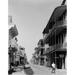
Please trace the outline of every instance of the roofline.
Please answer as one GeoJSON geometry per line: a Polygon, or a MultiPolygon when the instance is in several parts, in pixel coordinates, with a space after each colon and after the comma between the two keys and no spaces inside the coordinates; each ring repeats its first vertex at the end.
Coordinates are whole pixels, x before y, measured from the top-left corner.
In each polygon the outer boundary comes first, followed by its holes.
{"type": "MultiPolygon", "coordinates": [[[[59,6],[55,8],[47,24],[42,33],[44,34],[44,30],[48,27],[48,23],[51,23],[53,15],[54,15],[54,12],[61,6],[59,6]]],[[[63,6],[66,7],[66,5],[61,5],[62,8],[63,6]]]]}

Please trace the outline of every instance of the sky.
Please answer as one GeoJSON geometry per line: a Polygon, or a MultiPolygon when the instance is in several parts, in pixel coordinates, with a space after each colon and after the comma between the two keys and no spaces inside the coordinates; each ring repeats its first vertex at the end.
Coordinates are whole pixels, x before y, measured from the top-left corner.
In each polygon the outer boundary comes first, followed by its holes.
{"type": "Polygon", "coordinates": [[[50,17],[55,7],[59,6],[60,4],[61,6],[62,0],[8,0],[8,15],[11,15],[13,20],[13,23],[16,24],[19,34],[17,37],[18,39],[18,44],[24,47],[25,47],[25,51],[28,59],[29,60],[31,59],[33,52],[34,54],[34,49],[37,45],[38,41],[43,38],[43,37],[42,33],[47,24],[50,17]]]}

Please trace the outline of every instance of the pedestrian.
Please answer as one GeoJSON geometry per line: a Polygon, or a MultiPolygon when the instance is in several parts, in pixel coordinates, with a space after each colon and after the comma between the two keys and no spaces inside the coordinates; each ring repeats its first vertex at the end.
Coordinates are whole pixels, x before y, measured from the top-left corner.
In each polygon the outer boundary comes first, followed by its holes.
{"type": "Polygon", "coordinates": [[[52,66],[52,73],[55,73],[55,63],[53,61],[52,66]]]}

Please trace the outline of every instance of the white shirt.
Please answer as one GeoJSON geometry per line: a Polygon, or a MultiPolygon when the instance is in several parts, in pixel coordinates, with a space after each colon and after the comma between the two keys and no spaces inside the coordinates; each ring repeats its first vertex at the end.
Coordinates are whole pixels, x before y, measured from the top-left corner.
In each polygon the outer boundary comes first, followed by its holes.
{"type": "Polygon", "coordinates": [[[55,64],[53,62],[52,67],[55,68],[55,64]]]}

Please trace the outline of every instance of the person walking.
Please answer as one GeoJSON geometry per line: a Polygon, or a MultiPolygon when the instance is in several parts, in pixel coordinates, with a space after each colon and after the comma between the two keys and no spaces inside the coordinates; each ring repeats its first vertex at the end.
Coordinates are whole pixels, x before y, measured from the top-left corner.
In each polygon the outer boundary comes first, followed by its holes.
{"type": "Polygon", "coordinates": [[[55,64],[53,61],[52,66],[52,73],[55,73],[55,67],[56,69],[55,64]]]}

